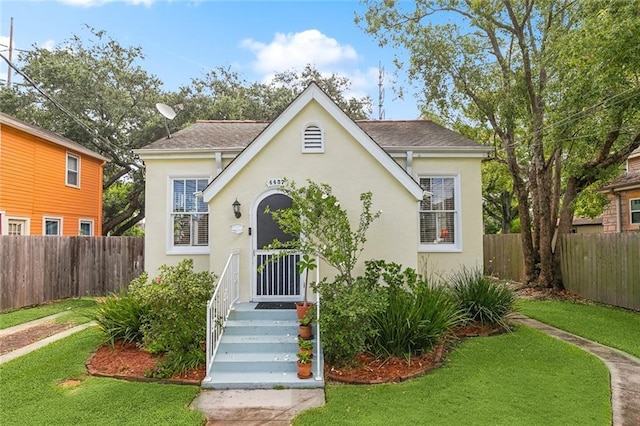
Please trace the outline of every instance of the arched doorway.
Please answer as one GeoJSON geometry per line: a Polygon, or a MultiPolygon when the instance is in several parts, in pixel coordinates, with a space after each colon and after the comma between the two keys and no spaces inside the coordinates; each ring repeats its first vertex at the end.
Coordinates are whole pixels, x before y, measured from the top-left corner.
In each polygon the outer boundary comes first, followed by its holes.
{"type": "Polygon", "coordinates": [[[282,301],[294,301],[301,300],[301,278],[296,264],[301,257],[298,253],[283,255],[281,250],[269,250],[265,248],[276,239],[283,243],[294,240],[299,237],[286,234],[282,231],[270,213],[266,213],[267,207],[270,211],[274,211],[291,207],[292,201],[287,195],[278,192],[267,194],[258,202],[255,213],[254,254],[254,262],[255,268],[252,300],[259,301],[277,300],[282,301]]]}

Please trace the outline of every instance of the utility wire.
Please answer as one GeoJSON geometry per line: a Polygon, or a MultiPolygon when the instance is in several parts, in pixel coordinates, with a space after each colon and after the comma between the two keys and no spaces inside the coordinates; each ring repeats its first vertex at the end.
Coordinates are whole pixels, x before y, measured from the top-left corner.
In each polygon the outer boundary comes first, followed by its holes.
{"type": "MultiPolygon", "coordinates": [[[[56,99],[44,90],[25,73],[10,61],[2,53],[0,56],[8,65],[10,67],[18,73],[45,98],[51,102],[61,111],[79,125],[94,138],[99,140],[104,143],[113,150],[116,151],[121,148],[119,148],[112,144],[112,142],[100,135],[97,131],[93,129],[68,110],[56,99]]],[[[90,143],[104,153],[106,153],[113,159],[114,156],[109,151],[92,140],[91,139],[90,143]]]]}

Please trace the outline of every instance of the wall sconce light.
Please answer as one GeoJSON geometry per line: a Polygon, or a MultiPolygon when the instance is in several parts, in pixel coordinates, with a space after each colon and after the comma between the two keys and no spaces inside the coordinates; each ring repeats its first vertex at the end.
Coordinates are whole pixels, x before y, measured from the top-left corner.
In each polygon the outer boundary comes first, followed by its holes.
{"type": "Polygon", "coordinates": [[[238,201],[237,198],[232,204],[234,214],[236,218],[240,218],[241,217],[241,213],[240,209],[241,205],[238,201]]]}

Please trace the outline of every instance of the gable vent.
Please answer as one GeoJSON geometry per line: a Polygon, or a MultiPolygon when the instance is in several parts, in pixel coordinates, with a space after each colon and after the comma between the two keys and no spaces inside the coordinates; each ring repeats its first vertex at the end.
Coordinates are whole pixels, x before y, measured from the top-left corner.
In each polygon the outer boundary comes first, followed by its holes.
{"type": "Polygon", "coordinates": [[[309,153],[320,153],[324,152],[324,142],[323,131],[319,126],[315,125],[309,125],[304,129],[303,144],[302,151],[309,153]]]}

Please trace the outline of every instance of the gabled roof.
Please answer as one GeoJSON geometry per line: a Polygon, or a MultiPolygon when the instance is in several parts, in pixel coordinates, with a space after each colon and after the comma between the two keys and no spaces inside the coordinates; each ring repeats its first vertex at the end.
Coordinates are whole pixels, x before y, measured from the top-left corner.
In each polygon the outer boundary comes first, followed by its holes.
{"type": "MultiPolygon", "coordinates": [[[[478,152],[489,152],[492,148],[480,145],[474,141],[441,126],[429,120],[406,120],[398,121],[384,120],[380,121],[368,120],[357,120],[356,124],[384,149],[388,151],[410,150],[417,151],[444,150],[478,152]]],[[[265,121],[235,121],[199,120],[194,124],[173,134],[171,138],[163,138],[137,150],[138,154],[164,153],[207,150],[212,151],[240,151],[248,146],[270,123],[265,121]]]]}
{"type": "Polygon", "coordinates": [[[6,125],[20,130],[27,133],[63,147],[102,161],[109,161],[109,159],[77,143],[58,134],[15,118],[4,113],[0,113],[0,125],[6,125]]]}
{"type": "Polygon", "coordinates": [[[310,102],[315,101],[323,108],[369,153],[410,193],[419,201],[423,198],[423,191],[419,184],[368,135],[335,104],[315,83],[311,83],[274,121],[265,128],[207,187],[203,192],[204,201],[208,202],[225,186],[229,183],[238,172],[248,164],[250,160],[262,150],[272,139],[280,131],[310,102]]]}

